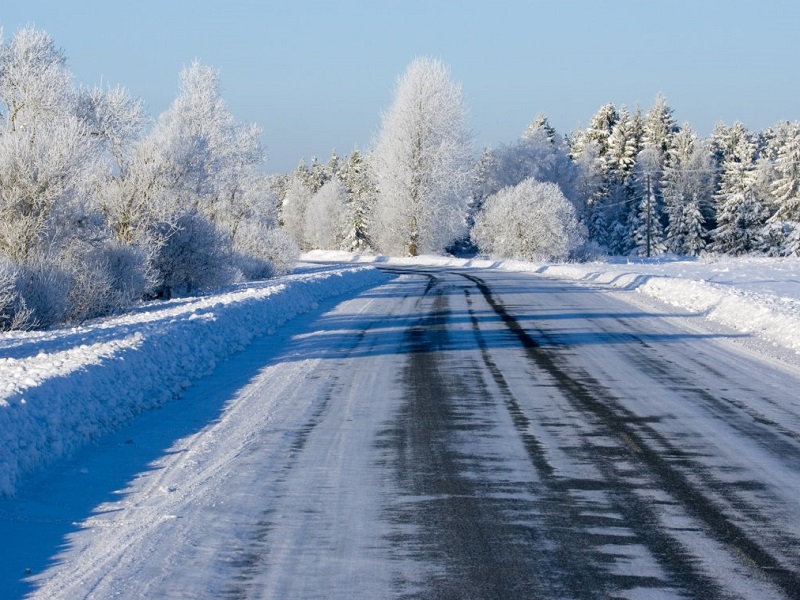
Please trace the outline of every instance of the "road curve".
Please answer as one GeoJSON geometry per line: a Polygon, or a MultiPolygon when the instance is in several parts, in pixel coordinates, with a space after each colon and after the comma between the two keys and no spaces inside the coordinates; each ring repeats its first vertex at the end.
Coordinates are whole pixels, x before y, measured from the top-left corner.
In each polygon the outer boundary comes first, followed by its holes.
{"type": "Polygon", "coordinates": [[[521,274],[474,270],[397,268],[397,278],[311,317],[237,394],[224,414],[164,460],[123,499],[93,519],[58,566],[43,575],[34,597],[406,598],[800,598],[800,379],[795,369],[754,356],[733,336],[706,329],[700,316],[674,314],[625,302],[624,294],[521,274]]]}

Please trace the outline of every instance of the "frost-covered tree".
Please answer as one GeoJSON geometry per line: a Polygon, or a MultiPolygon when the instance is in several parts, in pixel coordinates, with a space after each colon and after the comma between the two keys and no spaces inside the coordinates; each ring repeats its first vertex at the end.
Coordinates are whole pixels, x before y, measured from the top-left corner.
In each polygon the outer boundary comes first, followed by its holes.
{"type": "Polygon", "coordinates": [[[94,167],[94,150],[86,125],[77,117],[75,109],[75,94],[65,57],[45,32],[27,28],[20,31],[7,43],[0,42],[0,113],[4,117],[0,132],[0,252],[15,261],[39,260],[41,253],[56,250],[58,242],[69,236],[82,215],[94,167]]]}
{"type": "Polygon", "coordinates": [[[275,196],[270,193],[267,180],[260,172],[263,156],[258,126],[237,123],[221,96],[218,71],[196,61],[180,73],[180,92],[167,111],[160,116],[151,132],[136,144],[127,168],[116,186],[110,186],[105,201],[110,225],[121,242],[144,245],[154,257],[152,264],[157,267],[162,284],[159,289],[164,293],[190,293],[236,276],[235,264],[238,259],[234,247],[239,230],[246,221],[255,219],[260,223],[247,227],[277,226],[275,196]],[[199,259],[174,267],[165,252],[174,252],[176,262],[190,249],[212,241],[218,246],[198,255],[209,260],[204,267],[199,259]],[[196,280],[192,280],[188,272],[197,267],[196,280]],[[174,272],[181,272],[179,284],[175,279],[174,272]]]}
{"type": "Polygon", "coordinates": [[[660,183],[661,179],[661,150],[653,145],[644,149],[638,154],[634,171],[634,185],[637,201],[629,218],[630,233],[632,246],[631,253],[640,256],[651,256],[661,254],[665,250],[664,235],[661,219],[660,183]]]}
{"type": "Polygon", "coordinates": [[[302,251],[310,249],[305,237],[305,224],[307,208],[314,193],[306,183],[302,175],[295,172],[290,176],[282,206],[281,221],[286,231],[302,251]]]}
{"type": "Polygon", "coordinates": [[[159,296],[166,298],[187,295],[227,284],[234,280],[235,275],[228,241],[213,224],[201,215],[186,212],[173,223],[160,223],[156,226],[164,241],[158,247],[153,260],[154,267],[158,274],[159,296]]]}
{"type": "Polygon", "coordinates": [[[718,128],[715,132],[715,143],[722,156],[719,190],[716,196],[717,208],[717,226],[712,233],[713,241],[712,249],[716,252],[737,255],[745,254],[754,250],[759,246],[759,235],[767,217],[762,197],[759,197],[757,174],[758,145],[754,135],[739,122],[728,128],[718,128]]]}
{"type": "Polygon", "coordinates": [[[16,261],[24,262],[54,249],[59,242],[73,233],[83,213],[83,204],[89,192],[90,174],[93,170],[94,153],[85,126],[75,117],[65,117],[59,120],[40,122],[33,126],[20,127],[0,134],[0,252],[16,261]]]}
{"type": "Polygon", "coordinates": [[[685,125],[675,136],[665,168],[662,191],[667,220],[666,241],[666,251],[681,255],[696,256],[706,247],[708,235],[706,224],[710,214],[716,182],[716,164],[707,144],[701,142],[689,126],[685,125]]]}
{"type": "Polygon", "coordinates": [[[361,252],[373,249],[373,243],[370,237],[371,219],[377,195],[376,185],[369,169],[369,162],[359,151],[354,150],[346,159],[340,173],[341,179],[349,195],[350,209],[348,213],[351,219],[346,238],[346,251],[361,252]]]}
{"type": "Polygon", "coordinates": [[[68,67],[64,52],[55,46],[54,41],[46,32],[28,27],[17,32],[10,41],[4,44],[0,30],[0,104],[4,105],[3,114],[7,131],[13,131],[19,128],[31,128],[41,121],[50,121],[74,113],[75,94],[72,75],[68,67]]]}
{"type": "Polygon", "coordinates": [[[800,123],[796,122],[792,123],[786,122],[778,125],[776,129],[776,154],[774,163],[775,177],[772,183],[772,192],[776,205],[776,211],[770,221],[787,221],[800,224],[800,123]]]}
{"type": "Polygon", "coordinates": [[[114,177],[126,177],[136,142],[143,136],[144,128],[149,124],[149,119],[144,110],[143,100],[133,97],[124,87],[116,86],[108,89],[97,87],[80,90],[77,100],[77,111],[80,118],[87,127],[89,134],[105,156],[114,177]]]}
{"type": "Polygon", "coordinates": [[[642,138],[641,142],[643,148],[656,148],[664,159],[668,157],[674,136],[680,130],[674,118],[673,111],[667,104],[665,97],[659,93],[653,105],[647,112],[642,121],[642,138]]]}
{"type": "Polygon", "coordinates": [[[260,167],[264,158],[260,140],[260,129],[254,125],[237,123],[221,96],[218,70],[195,61],[180,73],[180,92],[168,110],[161,115],[149,139],[153,160],[160,162],[159,185],[169,191],[161,201],[173,203],[170,209],[182,214],[188,211],[199,212],[217,226],[227,228],[231,205],[236,203],[252,169],[260,167]]]}
{"type": "Polygon", "coordinates": [[[585,240],[584,228],[577,221],[574,208],[555,183],[539,182],[529,178],[515,186],[505,188],[487,199],[482,210],[476,217],[473,232],[473,239],[482,251],[494,256],[532,261],[541,260],[566,260],[585,240]]]}
{"type": "Polygon", "coordinates": [[[573,158],[578,156],[588,144],[592,143],[596,144],[599,156],[605,156],[608,149],[608,141],[610,136],[620,117],[618,110],[612,103],[607,103],[601,107],[598,111],[592,118],[586,130],[580,131],[573,134],[570,152],[573,158]]]}
{"type": "Polygon", "coordinates": [[[304,226],[304,238],[309,247],[315,249],[329,249],[334,250],[345,249],[348,232],[348,224],[353,220],[349,213],[350,205],[348,194],[344,185],[338,178],[334,178],[323,185],[310,199],[305,213],[304,226]]]}
{"type": "Polygon", "coordinates": [[[420,253],[440,252],[465,232],[471,165],[471,136],[466,127],[466,109],[462,99],[460,86],[452,82],[448,69],[439,60],[420,58],[413,61],[398,81],[393,104],[383,115],[381,130],[371,157],[371,163],[379,191],[374,214],[374,238],[382,252],[415,256],[420,253]]]}
{"type": "Polygon", "coordinates": [[[545,128],[529,129],[521,138],[510,144],[504,145],[495,150],[487,150],[488,155],[484,155],[479,165],[482,179],[479,185],[484,198],[506,187],[513,187],[529,177],[542,182],[550,182],[558,184],[566,196],[577,204],[576,189],[578,182],[578,173],[575,165],[570,157],[565,143],[555,137],[551,137],[545,128]]]}

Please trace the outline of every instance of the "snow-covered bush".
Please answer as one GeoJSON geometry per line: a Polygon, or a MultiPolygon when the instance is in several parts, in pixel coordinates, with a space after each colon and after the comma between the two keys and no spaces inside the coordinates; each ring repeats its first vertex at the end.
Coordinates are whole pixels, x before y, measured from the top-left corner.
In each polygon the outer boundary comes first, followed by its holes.
{"type": "Polygon", "coordinates": [[[476,217],[472,237],[482,252],[499,257],[531,261],[544,260],[565,260],[585,242],[584,228],[577,222],[573,205],[569,202],[555,183],[541,182],[529,178],[515,186],[505,188],[487,199],[482,210],[476,217]]]}
{"type": "Polygon", "coordinates": [[[236,265],[247,280],[263,279],[287,273],[296,261],[299,255],[299,250],[297,246],[288,234],[279,228],[270,226],[264,222],[254,221],[244,221],[237,230],[233,248],[236,255],[236,265]]]}
{"type": "Polygon", "coordinates": [[[577,200],[578,188],[580,184],[580,173],[575,162],[570,159],[566,145],[561,139],[550,135],[547,128],[533,129],[533,125],[526,134],[514,143],[487,150],[483,162],[478,184],[478,195],[482,198],[488,197],[504,188],[516,185],[529,177],[538,181],[556,183],[573,202],[577,200]]]}
{"type": "Polygon", "coordinates": [[[156,227],[157,233],[164,240],[153,259],[152,266],[155,270],[158,283],[156,294],[165,298],[190,294],[228,284],[235,279],[236,273],[231,260],[230,244],[215,226],[204,218],[198,215],[188,214],[178,218],[175,225],[161,224],[156,227]]]}
{"type": "Polygon", "coordinates": [[[14,308],[14,304],[17,297],[15,286],[16,278],[15,270],[10,262],[6,260],[0,259],[0,330],[9,329],[13,320],[14,308]]]}
{"type": "Polygon", "coordinates": [[[148,256],[142,249],[135,246],[125,246],[112,241],[96,245],[76,239],[66,246],[59,259],[65,270],[71,274],[70,303],[69,320],[81,322],[89,318],[108,315],[124,309],[143,299],[155,287],[155,276],[148,262],[148,256]]]}
{"type": "Polygon", "coordinates": [[[16,316],[17,328],[47,327],[67,321],[70,310],[70,290],[72,286],[72,279],[71,274],[60,266],[57,261],[44,259],[34,262],[19,266],[16,281],[16,288],[18,296],[16,300],[18,308],[16,316]]]}

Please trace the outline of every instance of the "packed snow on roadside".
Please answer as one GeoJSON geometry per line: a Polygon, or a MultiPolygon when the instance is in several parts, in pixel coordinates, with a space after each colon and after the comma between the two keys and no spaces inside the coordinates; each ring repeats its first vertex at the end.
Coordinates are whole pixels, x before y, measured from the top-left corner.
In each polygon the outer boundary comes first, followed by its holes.
{"type": "Polygon", "coordinates": [[[20,476],[69,453],[93,439],[121,426],[138,414],[157,407],[181,394],[191,382],[213,371],[217,362],[247,345],[257,336],[268,334],[292,317],[315,309],[322,300],[387,281],[388,276],[369,266],[300,268],[295,274],[264,282],[239,286],[222,293],[149,304],[122,316],[94,321],[80,326],[37,332],[9,332],[0,334],[0,495],[13,495],[20,476]]]}
{"type": "Polygon", "coordinates": [[[418,264],[455,267],[493,268],[534,273],[542,276],[576,281],[612,289],[632,290],[683,310],[702,315],[710,320],[741,332],[754,335],[771,344],[800,354],[800,260],[796,258],[712,257],[697,259],[666,257],[647,259],[621,259],[605,262],[554,264],[535,264],[506,260],[493,260],[486,258],[464,259],[449,257],[390,258],[378,256],[316,251],[304,255],[304,260],[405,265],[418,264]]]}

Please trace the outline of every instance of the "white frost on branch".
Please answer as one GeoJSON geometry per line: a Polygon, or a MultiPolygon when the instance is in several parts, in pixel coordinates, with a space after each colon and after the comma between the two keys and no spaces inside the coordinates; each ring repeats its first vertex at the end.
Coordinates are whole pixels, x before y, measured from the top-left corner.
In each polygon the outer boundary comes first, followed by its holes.
{"type": "Polygon", "coordinates": [[[467,112],[462,99],[460,86],[451,81],[448,69],[438,60],[420,58],[413,61],[397,84],[394,102],[383,116],[381,131],[371,158],[378,189],[374,220],[375,240],[381,250],[388,253],[411,255],[440,252],[465,232],[471,172],[471,136],[466,127],[467,112]]]}

